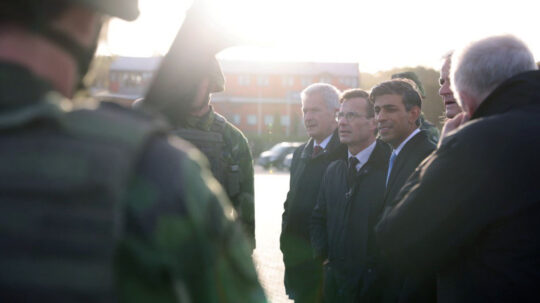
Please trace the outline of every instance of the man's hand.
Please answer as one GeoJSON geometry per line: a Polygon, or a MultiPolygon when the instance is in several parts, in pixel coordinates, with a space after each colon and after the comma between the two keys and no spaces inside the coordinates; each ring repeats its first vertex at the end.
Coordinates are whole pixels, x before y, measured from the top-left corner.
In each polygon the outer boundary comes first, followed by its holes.
{"type": "Polygon", "coordinates": [[[469,121],[470,118],[468,114],[464,112],[462,112],[457,115],[451,119],[447,120],[442,129],[441,134],[439,141],[439,146],[448,133],[458,128],[462,125],[469,121]]]}

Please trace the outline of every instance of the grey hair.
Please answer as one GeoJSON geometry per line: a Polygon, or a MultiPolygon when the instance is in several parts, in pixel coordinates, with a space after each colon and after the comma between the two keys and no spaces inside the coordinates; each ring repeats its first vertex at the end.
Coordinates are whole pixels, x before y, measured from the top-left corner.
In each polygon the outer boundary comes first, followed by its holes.
{"type": "Polygon", "coordinates": [[[451,80],[452,90],[455,92],[467,91],[468,94],[480,101],[482,101],[498,86],[506,80],[522,72],[538,69],[532,53],[524,42],[512,35],[504,35],[502,36],[492,36],[469,44],[460,50],[454,53],[452,57],[451,73],[451,80]]]}
{"type": "Polygon", "coordinates": [[[303,102],[307,97],[315,94],[319,94],[325,101],[328,109],[330,110],[339,109],[340,103],[339,101],[341,92],[337,88],[332,85],[325,83],[315,83],[310,85],[301,92],[301,98],[303,102]]]}
{"type": "Polygon", "coordinates": [[[454,53],[454,50],[450,50],[445,53],[444,54],[441,58],[441,60],[445,61],[447,60],[451,60],[452,57],[454,53]]]}

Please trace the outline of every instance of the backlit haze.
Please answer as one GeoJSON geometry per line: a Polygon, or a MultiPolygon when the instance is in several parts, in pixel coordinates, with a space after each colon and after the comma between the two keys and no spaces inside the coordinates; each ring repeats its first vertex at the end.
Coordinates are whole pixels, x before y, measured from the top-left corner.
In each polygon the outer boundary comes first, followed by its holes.
{"type": "MultiPolygon", "coordinates": [[[[224,59],[274,61],[358,62],[361,72],[373,72],[399,67],[420,65],[439,69],[440,57],[449,50],[457,48],[463,43],[489,35],[511,33],[524,40],[535,54],[536,61],[540,60],[540,1],[524,0],[502,1],[481,1],[461,0],[445,1],[411,0],[407,1],[299,0],[215,0],[216,22],[243,38],[255,42],[256,46],[236,47],[220,52],[219,57],[224,59]]],[[[115,20],[110,23],[108,44],[100,47],[99,53],[141,57],[167,53],[166,52],[183,20],[185,12],[192,2],[188,0],[140,0],[141,15],[137,21],[131,23],[115,20]]]]}

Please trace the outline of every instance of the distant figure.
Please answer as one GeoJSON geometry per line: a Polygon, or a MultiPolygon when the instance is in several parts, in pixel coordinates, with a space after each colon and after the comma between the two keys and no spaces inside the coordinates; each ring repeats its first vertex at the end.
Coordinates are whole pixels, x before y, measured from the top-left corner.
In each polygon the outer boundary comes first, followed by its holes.
{"type": "Polygon", "coordinates": [[[284,212],[282,218],[282,230],[280,240],[280,245],[285,266],[285,286],[288,296],[297,303],[307,303],[322,302],[322,262],[313,258],[309,232],[309,224],[313,209],[316,203],[322,177],[327,167],[332,161],[346,157],[346,146],[340,144],[335,117],[339,107],[339,91],[332,85],[320,83],[309,85],[301,94],[302,107],[304,122],[307,132],[310,137],[309,141],[296,149],[294,153],[291,166],[290,187],[284,206],[284,212]]]}
{"type": "MultiPolygon", "coordinates": [[[[439,141],[440,133],[439,129],[433,124],[427,120],[421,111],[418,121],[417,119],[417,126],[419,126],[420,130],[423,130],[427,133],[429,140],[435,144],[439,141]]],[[[415,72],[409,71],[405,71],[407,72],[397,73],[392,75],[390,79],[408,79],[414,82],[416,86],[417,91],[420,95],[423,101],[426,97],[425,92],[422,84],[415,72]]]]}
{"type": "Polygon", "coordinates": [[[386,143],[376,140],[377,130],[373,107],[369,100],[369,93],[359,89],[345,91],[341,98],[341,106],[337,116],[340,141],[348,147],[348,159],[340,159],[331,163],[324,175],[317,203],[313,212],[310,230],[312,244],[317,258],[324,261],[324,303],[339,303],[358,302],[361,288],[369,286],[370,276],[374,269],[371,263],[373,256],[373,229],[380,215],[384,195],[388,159],[390,155],[390,148],[386,143]]]}
{"type": "Polygon", "coordinates": [[[494,36],[474,42],[452,55],[451,82],[459,105],[464,111],[448,121],[455,130],[447,133],[436,153],[421,165],[400,193],[393,208],[377,226],[377,237],[384,254],[398,266],[430,274],[437,273],[437,302],[537,302],[540,282],[540,195],[538,183],[540,179],[540,135],[540,75],[532,54],[524,43],[512,36],[494,36]]]}
{"type": "Polygon", "coordinates": [[[457,103],[453,92],[451,88],[450,77],[450,70],[452,58],[452,52],[448,52],[443,58],[443,64],[440,71],[440,75],[439,82],[440,86],[439,93],[443,100],[443,104],[445,108],[445,114],[446,118],[451,119],[462,111],[457,103]]]}
{"type": "Polygon", "coordinates": [[[207,68],[206,74],[197,86],[197,91],[192,100],[180,100],[176,103],[168,104],[164,106],[143,100],[141,104],[135,104],[136,107],[152,111],[157,111],[166,117],[173,126],[173,133],[190,142],[203,152],[209,161],[211,170],[214,176],[220,183],[225,190],[237,213],[238,217],[251,241],[251,250],[255,248],[254,188],[254,175],[252,155],[246,138],[241,131],[214,110],[210,104],[211,94],[224,91],[225,87],[225,80],[218,61],[213,57],[208,59],[210,63],[207,68]],[[176,107],[188,107],[191,111],[186,115],[176,107]],[[187,106],[180,102],[190,102],[187,106]]]}
{"type": "MultiPolygon", "coordinates": [[[[420,96],[409,80],[397,79],[377,84],[371,91],[370,98],[374,105],[375,117],[381,139],[391,145],[392,151],[388,164],[388,171],[386,177],[386,192],[383,206],[388,209],[396,204],[395,198],[403,185],[416,168],[435,148],[435,144],[430,141],[426,132],[419,129],[417,123],[421,110],[422,102],[420,96]]],[[[417,277],[411,272],[402,272],[390,267],[388,285],[384,286],[383,302],[394,302],[399,299],[399,302],[430,302],[434,297],[434,278],[417,277]]],[[[380,271],[384,273],[385,269],[380,271]]]]}
{"type": "Polygon", "coordinates": [[[99,41],[100,29],[109,15],[132,21],[139,14],[136,0],[61,0],[2,0],[0,15],[0,302],[260,302],[266,300],[249,255],[248,244],[239,226],[232,221],[231,206],[205,166],[201,154],[181,140],[165,134],[165,123],[110,103],[100,104],[91,100],[81,101],[81,107],[70,100],[89,67],[99,41]]]}

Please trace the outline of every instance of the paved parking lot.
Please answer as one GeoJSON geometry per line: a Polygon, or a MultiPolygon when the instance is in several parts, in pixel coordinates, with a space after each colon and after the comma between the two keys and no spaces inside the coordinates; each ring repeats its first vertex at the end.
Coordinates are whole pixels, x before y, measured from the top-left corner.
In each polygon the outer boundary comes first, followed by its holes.
{"type": "Polygon", "coordinates": [[[266,292],[269,301],[273,303],[285,303],[294,302],[287,298],[284,288],[283,281],[284,266],[282,260],[282,255],[279,249],[279,237],[281,230],[281,217],[283,210],[283,205],[289,186],[289,173],[281,171],[266,171],[259,167],[255,168],[255,179],[256,235],[257,247],[254,253],[254,257],[261,284],[262,284],[266,292]]]}

